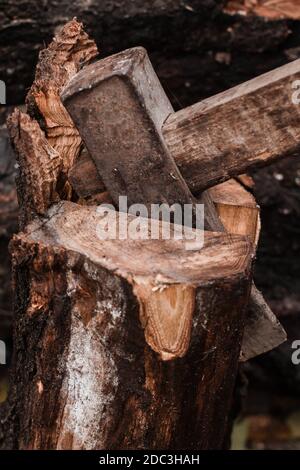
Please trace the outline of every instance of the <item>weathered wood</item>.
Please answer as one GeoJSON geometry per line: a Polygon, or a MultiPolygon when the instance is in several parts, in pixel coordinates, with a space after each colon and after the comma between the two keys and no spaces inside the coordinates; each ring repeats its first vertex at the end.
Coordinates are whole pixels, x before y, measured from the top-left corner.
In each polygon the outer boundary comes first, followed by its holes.
{"type": "MultiPolygon", "coordinates": [[[[35,221],[12,244],[16,291],[15,304],[16,312],[14,376],[22,377],[18,384],[15,379],[9,406],[17,412],[6,421],[5,437],[18,448],[165,448],[222,448],[243,327],[243,318],[249,292],[253,251],[248,240],[239,236],[220,234],[208,234],[203,251],[187,251],[183,242],[148,242],[147,248],[138,242],[106,241],[102,249],[96,236],[97,217],[94,209],[66,203],[55,205],[46,213],[47,201],[54,202],[42,193],[44,207],[38,212],[38,201],[33,199],[35,221]],[[211,371],[214,364],[214,385],[216,392],[212,392],[211,371]]],[[[19,163],[31,172],[28,155],[23,155],[19,163]]],[[[37,158],[32,147],[18,149],[37,158]]],[[[40,163],[47,168],[50,158],[46,156],[40,163]]],[[[24,177],[31,187],[34,181],[23,172],[24,177]]],[[[46,141],[42,151],[52,146],[46,141]]],[[[35,137],[31,144],[35,151],[35,137]]],[[[34,122],[25,116],[30,124],[34,122]]]]}
{"type": "Polygon", "coordinates": [[[294,92],[293,83],[300,78],[300,59],[290,63],[229,90],[198,103],[169,116],[163,127],[163,133],[165,141],[183,176],[193,192],[202,190],[254,168],[267,165],[279,158],[299,155],[300,147],[300,109],[296,99],[292,99],[294,92]]]}
{"type": "Polygon", "coordinates": [[[46,49],[42,50],[39,55],[39,60],[36,67],[35,78],[26,98],[27,110],[30,116],[37,119],[45,132],[49,144],[59,153],[62,163],[64,172],[67,174],[69,169],[78,156],[81,146],[81,139],[75,127],[73,122],[61,102],[60,93],[65,84],[86,64],[98,54],[97,48],[93,40],[91,40],[83,29],[83,25],[74,19],[65,25],[46,49]]]}
{"type": "Polygon", "coordinates": [[[59,198],[57,190],[59,178],[62,168],[62,161],[59,154],[55,150],[48,142],[44,133],[39,126],[38,122],[30,118],[26,113],[23,113],[17,108],[12,115],[8,118],[7,124],[12,143],[14,147],[19,167],[19,173],[16,179],[17,183],[18,197],[20,209],[20,227],[23,228],[36,214],[44,214],[53,202],[57,202],[59,198]]]}
{"type": "Polygon", "coordinates": [[[240,360],[244,362],[259,355],[267,352],[275,348],[287,340],[287,334],[275,315],[269,307],[260,291],[253,284],[251,291],[250,300],[248,305],[247,318],[245,321],[245,325],[243,341],[243,348],[241,349],[240,360]],[[256,307],[260,305],[259,309],[256,307]]]}
{"type": "Polygon", "coordinates": [[[170,93],[173,103],[177,106],[186,106],[200,99],[253,77],[256,73],[262,73],[286,62],[292,53],[297,56],[297,50],[290,50],[291,44],[296,44],[299,32],[299,21],[267,21],[257,16],[228,15],[223,13],[225,3],[218,0],[194,1],[184,2],[180,0],[116,0],[80,0],[52,2],[47,9],[44,3],[33,0],[26,0],[26,8],[20,7],[20,0],[2,0],[0,31],[2,51],[0,69],[0,75],[7,85],[9,102],[15,104],[23,102],[25,95],[32,82],[38,51],[51,41],[59,27],[76,15],[106,54],[111,54],[138,44],[147,48],[160,78],[170,93]],[[222,60],[222,56],[228,59],[222,60]]]}
{"type": "Polygon", "coordinates": [[[244,313],[249,291],[252,247],[245,237],[207,233],[203,251],[186,251],[184,240],[120,240],[100,241],[97,237],[97,223],[103,219],[96,209],[66,202],[52,207],[46,217],[34,221],[24,233],[15,237],[12,244],[17,314],[15,334],[15,351],[14,372],[18,377],[13,386],[11,406],[15,409],[14,422],[9,421],[6,436],[13,436],[14,447],[24,449],[160,449],[195,449],[222,448],[239,352],[244,313]],[[165,362],[145,343],[143,329],[147,339],[155,351],[158,343],[173,344],[174,328],[164,329],[172,319],[162,316],[160,325],[147,331],[156,317],[157,306],[163,301],[165,312],[174,310],[174,302],[181,304],[183,297],[187,321],[185,329],[180,324],[182,339],[176,343],[182,346],[188,339],[188,345],[182,357],[165,362]],[[152,297],[150,310],[147,300],[152,297]]]}

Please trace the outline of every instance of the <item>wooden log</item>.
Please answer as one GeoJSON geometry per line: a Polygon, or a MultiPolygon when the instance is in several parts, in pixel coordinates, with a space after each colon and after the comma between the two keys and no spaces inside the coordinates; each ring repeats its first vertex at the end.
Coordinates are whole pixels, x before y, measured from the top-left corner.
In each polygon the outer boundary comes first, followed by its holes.
{"type": "MultiPolygon", "coordinates": [[[[222,224],[229,233],[247,235],[256,246],[258,242],[260,226],[259,208],[252,194],[236,181],[231,179],[208,190],[209,195],[214,203],[222,224]]],[[[278,321],[261,294],[253,284],[251,291],[251,299],[245,320],[245,331],[243,337],[240,360],[244,361],[268,351],[286,340],[286,332],[278,321]]],[[[69,173],[69,180],[80,196],[88,203],[90,197],[105,191],[105,187],[97,175],[97,169],[87,152],[79,157],[69,173]],[[85,180],[84,174],[88,175],[85,180]]],[[[246,187],[252,184],[251,178],[243,174],[240,179],[246,187]]]]}
{"type": "Polygon", "coordinates": [[[13,377],[22,377],[19,387],[15,379],[2,434],[7,442],[2,445],[24,448],[162,448],[199,448],[222,448],[243,328],[243,311],[247,302],[250,287],[252,248],[244,237],[222,234],[207,234],[203,250],[188,252],[182,242],[170,243],[152,242],[145,248],[142,244],[111,241],[101,245],[95,235],[97,218],[94,209],[65,203],[48,208],[55,200],[59,182],[60,168],[59,149],[49,152],[52,147],[35,120],[17,112],[9,123],[21,167],[22,184],[18,193],[24,207],[24,232],[12,242],[16,292],[15,356],[13,377]],[[111,377],[111,356],[114,363],[117,380],[107,383],[106,378],[111,377]],[[214,371],[214,382],[218,392],[211,393],[212,360],[214,371]],[[38,179],[39,198],[35,197],[32,186],[38,179]],[[95,355],[99,360],[100,368],[95,368],[95,355]],[[78,351],[78,345],[82,345],[86,355],[78,351]],[[31,210],[27,217],[26,206],[30,202],[31,210]],[[29,354],[23,354],[27,342],[29,354]],[[16,123],[21,136],[14,132],[16,123]],[[96,405],[90,401],[90,396],[95,397],[96,405]],[[58,162],[51,172],[53,160],[58,162]],[[131,363],[135,369],[131,376],[131,363]]]}
{"type": "Polygon", "coordinates": [[[203,250],[186,251],[185,240],[98,240],[97,225],[103,218],[95,209],[66,202],[53,206],[47,214],[31,223],[26,232],[15,237],[11,245],[14,267],[16,321],[13,377],[18,377],[13,386],[10,407],[14,407],[13,419],[6,421],[5,435],[13,437],[13,447],[24,449],[198,449],[222,448],[240,348],[244,313],[248,298],[251,275],[251,245],[244,236],[206,233],[203,250]]]}
{"type": "Polygon", "coordinates": [[[299,126],[300,118],[298,101],[292,98],[295,93],[294,82],[300,79],[300,59],[288,64],[180,111],[168,117],[163,127],[163,134],[168,147],[182,174],[192,191],[200,191],[254,168],[266,165],[280,158],[298,155],[300,150],[300,137],[299,126]]]}
{"type": "Polygon", "coordinates": [[[180,448],[184,447],[221,448],[223,444],[240,347],[245,306],[248,300],[253,255],[251,245],[244,237],[207,233],[203,250],[186,250],[185,241],[149,241],[142,243],[113,240],[101,244],[96,235],[96,209],[64,202],[47,209],[60,196],[58,192],[61,163],[58,150],[53,149],[37,122],[25,113],[15,112],[8,123],[20,166],[19,198],[21,203],[25,233],[15,238],[11,246],[14,266],[15,298],[15,350],[11,392],[1,434],[2,446],[28,449],[67,448],[180,448]],[[219,393],[211,394],[211,366],[220,372],[216,385],[219,393]],[[221,323],[228,333],[231,324],[231,333],[220,335],[221,323]],[[209,395],[213,400],[210,413],[207,407],[209,395]],[[39,197],[33,192],[36,185],[39,197]],[[216,433],[215,418],[219,424],[216,433]]]}

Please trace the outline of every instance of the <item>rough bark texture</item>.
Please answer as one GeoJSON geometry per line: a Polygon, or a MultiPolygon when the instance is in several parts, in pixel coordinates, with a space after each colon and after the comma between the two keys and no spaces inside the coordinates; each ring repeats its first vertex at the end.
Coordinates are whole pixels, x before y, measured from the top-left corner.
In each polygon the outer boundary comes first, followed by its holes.
{"type": "MultiPolygon", "coordinates": [[[[0,331],[1,339],[6,342],[9,361],[11,348],[11,338],[12,334],[11,327],[11,304],[12,300],[11,293],[11,273],[10,260],[8,254],[8,245],[10,238],[18,229],[18,210],[17,195],[14,181],[16,172],[16,162],[13,150],[12,150],[6,128],[4,123],[6,115],[5,111],[1,110],[0,115],[0,331]]],[[[3,365],[0,369],[0,380],[5,371],[3,365]]]]}
{"type": "Polygon", "coordinates": [[[140,264],[134,263],[136,244],[124,242],[113,250],[114,240],[107,250],[103,241],[98,255],[92,243],[87,255],[83,254],[89,245],[84,227],[85,223],[96,222],[91,209],[64,205],[52,208],[48,217],[28,228],[27,234],[16,236],[12,244],[14,269],[16,321],[13,377],[18,377],[12,388],[11,399],[7,407],[13,418],[7,420],[2,430],[5,440],[1,445],[27,449],[124,449],[135,448],[158,449],[206,449],[223,447],[243,328],[243,319],[250,283],[251,252],[245,239],[240,241],[244,246],[239,262],[234,262],[223,271],[217,270],[219,279],[213,281],[209,272],[203,273],[203,262],[196,263],[201,251],[185,256],[184,243],[155,241],[153,247],[142,242],[139,246],[140,264]],[[146,344],[140,316],[140,302],[135,283],[149,281],[156,272],[157,290],[170,288],[176,281],[195,288],[195,300],[189,345],[184,357],[165,362],[146,344]],[[156,252],[149,273],[142,256],[152,256],[156,252]],[[72,245],[73,251],[62,247],[68,239],[72,245]],[[161,257],[164,250],[168,258],[161,257]],[[83,231],[78,232],[78,222],[83,231]],[[77,239],[71,238],[77,231],[77,239]],[[106,257],[100,256],[103,249],[106,257]]]}

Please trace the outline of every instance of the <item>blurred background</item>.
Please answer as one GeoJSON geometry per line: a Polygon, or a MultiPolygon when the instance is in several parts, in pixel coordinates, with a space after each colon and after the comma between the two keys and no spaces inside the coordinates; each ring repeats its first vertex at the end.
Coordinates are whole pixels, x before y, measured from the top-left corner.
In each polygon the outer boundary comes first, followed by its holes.
{"type": "MultiPolygon", "coordinates": [[[[60,26],[74,17],[83,22],[86,30],[97,43],[102,57],[132,46],[142,45],[147,49],[160,79],[176,110],[184,107],[300,57],[300,0],[239,0],[233,1],[197,0],[41,0],[2,0],[0,15],[0,79],[6,83],[6,106],[0,105],[0,339],[5,340],[8,348],[8,365],[0,365],[0,401],[4,401],[7,393],[7,375],[11,353],[12,317],[9,252],[8,245],[12,234],[17,231],[18,209],[14,182],[16,165],[7,135],[5,121],[14,106],[22,106],[32,81],[39,51],[47,46],[60,26]]],[[[252,175],[255,182],[254,193],[261,207],[262,229],[255,270],[255,282],[288,332],[288,341],[273,351],[241,365],[236,388],[235,413],[237,417],[232,436],[232,448],[277,449],[300,449],[300,367],[291,363],[291,344],[294,339],[300,339],[300,156],[273,165],[252,175]]]]}

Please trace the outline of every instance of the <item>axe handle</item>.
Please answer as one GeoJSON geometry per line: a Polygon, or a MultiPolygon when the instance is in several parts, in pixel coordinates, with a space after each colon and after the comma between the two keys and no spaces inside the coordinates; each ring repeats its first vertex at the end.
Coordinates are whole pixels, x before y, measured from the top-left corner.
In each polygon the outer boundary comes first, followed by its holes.
{"type": "Polygon", "coordinates": [[[257,167],[267,165],[278,159],[298,155],[300,151],[300,101],[300,94],[297,90],[300,84],[295,80],[300,80],[300,59],[288,64],[224,92],[170,115],[166,120],[163,126],[163,135],[173,158],[192,192],[202,191],[217,184],[257,167]]]}

